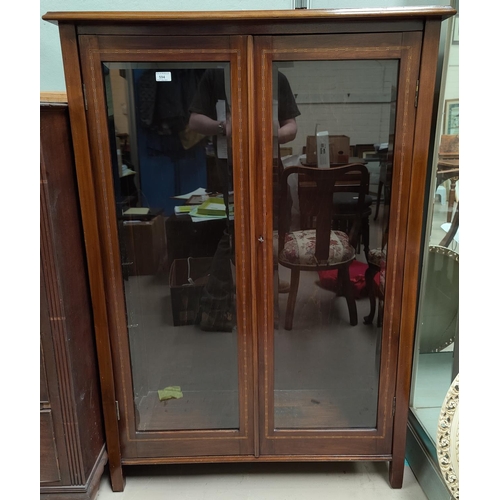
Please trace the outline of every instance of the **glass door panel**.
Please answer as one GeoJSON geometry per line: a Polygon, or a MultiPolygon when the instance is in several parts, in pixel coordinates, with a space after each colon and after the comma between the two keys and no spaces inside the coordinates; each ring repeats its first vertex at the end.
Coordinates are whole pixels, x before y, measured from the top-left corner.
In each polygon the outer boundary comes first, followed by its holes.
{"type": "Polygon", "coordinates": [[[274,429],[308,429],[375,428],[377,424],[381,341],[384,311],[385,265],[388,257],[387,240],[391,193],[399,60],[375,60],[299,61],[273,62],[274,171],[273,176],[275,253],[274,266],[274,429]],[[342,174],[346,164],[358,164],[357,170],[342,174]],[[318,170],[329,170],[328,175],[315,176],[318,170]]]}
{"type": "Polygon", "coordinates": [[[186,62],[105,62],[102,67],[105,87],[112,161],[114,193],[126,312],[136,431],[238,429],[240,420],[238,378],[238,339],[236,315],[236,272],[234,228],[234,201],[232,171],[230,63],[186,62]]]}

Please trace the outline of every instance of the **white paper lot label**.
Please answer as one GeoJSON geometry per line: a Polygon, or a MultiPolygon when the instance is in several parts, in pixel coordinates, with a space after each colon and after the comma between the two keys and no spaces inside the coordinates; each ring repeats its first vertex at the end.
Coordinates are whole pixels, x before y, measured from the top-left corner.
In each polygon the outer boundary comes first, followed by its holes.
{"type": "Polygon", "coordinates": [[[329,149],[329,135],[328,131],[320,131],[322,132],[317,132],[316,136],[317,142],[317,168],[330,168],[329,149]]]}
{"type": "Polygon", "coordinates": [[[171,73],[172,72],[157,72],[155,73],[156,77],[156,81],[159,82],[165,82],[170,81],[172,80],[171,73]]]}

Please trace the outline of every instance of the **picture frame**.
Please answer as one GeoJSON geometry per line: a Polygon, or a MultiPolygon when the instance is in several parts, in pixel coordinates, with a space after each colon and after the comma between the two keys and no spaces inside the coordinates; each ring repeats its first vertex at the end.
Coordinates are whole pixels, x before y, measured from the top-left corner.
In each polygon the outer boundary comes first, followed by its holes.
{"type": "Polygon", "coordinates": [[[459,134],[459,99],[450,99],[445,101],[444,117],[443,130],[443,134],[450,135],[454,135],[459,134]]]}

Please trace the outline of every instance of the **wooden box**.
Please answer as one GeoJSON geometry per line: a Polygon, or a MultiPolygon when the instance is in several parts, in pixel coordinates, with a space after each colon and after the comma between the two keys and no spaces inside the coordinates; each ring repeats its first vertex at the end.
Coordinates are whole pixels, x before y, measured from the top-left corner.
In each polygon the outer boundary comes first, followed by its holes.
{"type": "Polygon", "coordinates": [[[122,226],[126,255],[126,260],[124,270],[130,275],[154,275],[162,270],[166,256],[166,241],[164,217],[159,215],[150,220],[141,221],[127,220],[123,221],[122,226]]]}
{"type": "MultiPolygon", "coordinates": [[[[348,163],[350,154],[350,137],[343,135],[329,135],[329,153],[330,163],[348,163]]],[[[306,143],[306,165],[317,165],[316,136],[307,136],[306,143]]]]}

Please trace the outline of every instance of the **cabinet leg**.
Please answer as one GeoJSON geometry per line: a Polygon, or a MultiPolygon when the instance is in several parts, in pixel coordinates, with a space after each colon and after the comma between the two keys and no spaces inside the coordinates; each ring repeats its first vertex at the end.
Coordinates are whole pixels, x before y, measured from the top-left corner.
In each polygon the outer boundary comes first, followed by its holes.
{"type": "Polygon", "coordinates": [[[110,475],[111,487],[113,492],[120,492],[124,491],[125,483],[122,466],[121,463],[115,463],[110,459],[108,463],[110,475]]]}
{"type": "Polygon", "coordinates": [[[404,456],[401,458],[395,458],[390,462],[389,471],[389,481],[391,488],[396,489],[402,489],[404,470],[404,456]]]}

